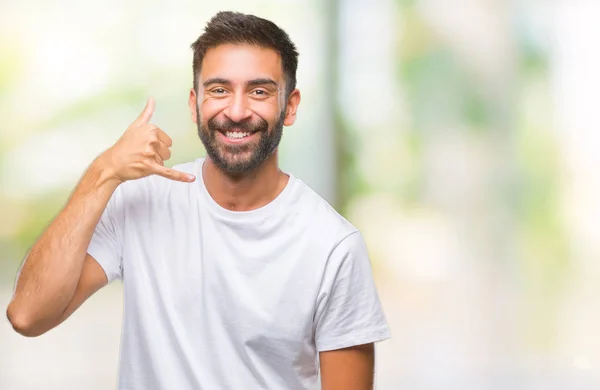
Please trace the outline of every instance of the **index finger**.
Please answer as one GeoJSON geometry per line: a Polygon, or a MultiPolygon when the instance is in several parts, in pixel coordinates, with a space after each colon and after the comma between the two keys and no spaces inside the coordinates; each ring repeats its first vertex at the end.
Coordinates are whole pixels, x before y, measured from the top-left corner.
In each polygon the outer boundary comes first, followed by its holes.
{"type": "Polygon", "coordinates": [[[190,174],[189,174],[169,168],[162,166],[158,164],[153,164],[153,173],[171,180],[190,183],[195,180],[195,176],[190,174]]]}
{"type": "Polygon", "coordinates": [[[166,134],[165,132],[160,129],[158,129],[157,134],[157,136],[160,142],[162,142],[166,147],[170,148],[172,145],[172,141],[171,137],[166,134]]]}

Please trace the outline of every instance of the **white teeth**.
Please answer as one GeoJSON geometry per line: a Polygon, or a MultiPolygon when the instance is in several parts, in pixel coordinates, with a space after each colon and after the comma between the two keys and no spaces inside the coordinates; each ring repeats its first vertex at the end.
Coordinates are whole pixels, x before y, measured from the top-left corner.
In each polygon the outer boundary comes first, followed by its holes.
{"type": "Polygon", "coordinates": [[[236,139],[241,139],[251,134],[247,132],[241,133],[243,132],[226,132],[226,137],[236,139]]]}

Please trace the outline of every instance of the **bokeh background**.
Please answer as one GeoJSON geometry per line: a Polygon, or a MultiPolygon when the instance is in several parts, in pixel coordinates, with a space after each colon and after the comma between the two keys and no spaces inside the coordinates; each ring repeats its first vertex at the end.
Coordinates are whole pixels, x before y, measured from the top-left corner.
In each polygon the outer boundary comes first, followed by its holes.
{"type": "MultiPolygon", "coordinates": [[[[0,303],[3,311],[10,300],[15,274],[27,250],[64,203],[78,179],[93,158],[111,145],[141,110],[149,94],[158,102],[153,121],[174,138],[172,165],[204,155],[186,104],[192,81],[190,45],[201,32],[207,20],[218,10],[238,10],[269,18],[285,28],[301,52],[298,79],[303,98],[296,125],[285,130],[281,148],[281,166],[307,182],[362,231],[368,243],[377,284],[394,338],[378,344],[377,389],[600,389],[600,159],[600,71],[600,0],[324,0],[150,1],[0,0],[0,303]]],[[[28,339],[14,333],[6,319],[0,319],[0,389],[107,389],[115,387],[121,322],[122,289],[116,282],[97,293],[63,325],[38,338],[28,339]]]]}

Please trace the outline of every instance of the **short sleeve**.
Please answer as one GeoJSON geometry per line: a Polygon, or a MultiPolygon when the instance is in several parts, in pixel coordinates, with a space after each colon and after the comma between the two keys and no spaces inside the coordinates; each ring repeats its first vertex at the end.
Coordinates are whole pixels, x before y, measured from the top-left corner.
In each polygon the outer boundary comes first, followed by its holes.
{"type": "Polygon", "coordinates": [[[314,323],[315,331],[315,342],[318,351],[324,351],[338,349],[385,340],[390,337],[390,331],[382,309],[374,281],[368,253],[361,233],[357,231],[344,238],[333,250],[328,260],[318,297],[314,323]]]}
{"type": "Polygon", "coordinates": [[[122,233],[124,217],[123,212],[123,206],[120,186],[112,195],[96,227],[87,251],[87,253],[95,259],[103,269],[106,274],[109,283],[116,279],[122,279],[122,233]]]}

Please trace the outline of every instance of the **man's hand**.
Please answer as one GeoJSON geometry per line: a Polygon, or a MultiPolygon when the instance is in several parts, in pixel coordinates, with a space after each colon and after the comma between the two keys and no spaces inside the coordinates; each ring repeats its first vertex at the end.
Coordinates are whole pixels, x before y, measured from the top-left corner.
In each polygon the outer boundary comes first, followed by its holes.
{"type": "Polygon", "coordinates": [[[153,98],[149,98],[143,111],[138,117],[127,129],[120,139],[100,157],[103,162],[103,167],[109,170],[111,176],[121,182],[138,179],[154,174],[173,180],[184,182],[193,182],[196,178],[192,175],[164,167],[164,162],[170,158],[171,154],[169,149],[172,145],[172,140],[168,135],[154,124],[149,123],[150,119],[154,112],[155,103],[153,98]]]}

